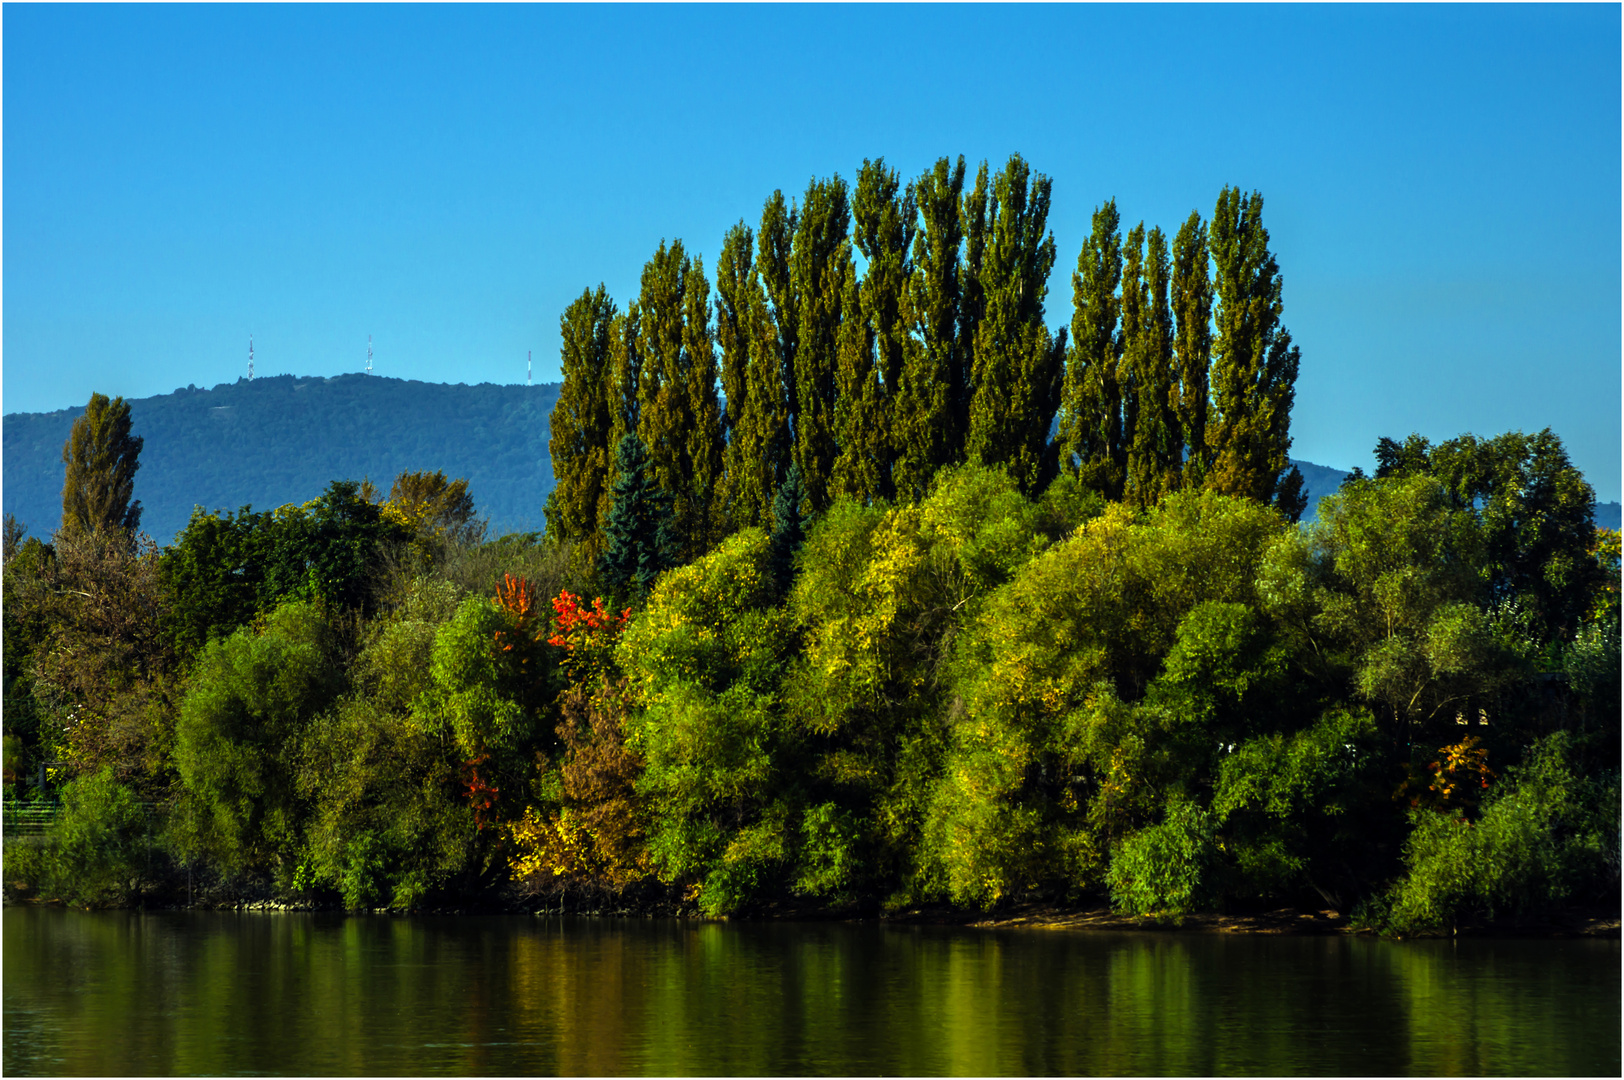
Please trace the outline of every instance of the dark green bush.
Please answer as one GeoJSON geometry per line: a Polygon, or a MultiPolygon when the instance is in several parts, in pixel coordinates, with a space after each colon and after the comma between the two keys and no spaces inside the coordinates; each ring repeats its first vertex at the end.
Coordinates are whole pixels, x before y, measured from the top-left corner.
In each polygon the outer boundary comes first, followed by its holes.
{"type": "Polygon", "coordinates": [[[1619,788],[1617,775],[1592,780],[1578,777],[1569,769],[1567,735],[1559,732],[1531,746],[1522,765],[1513,768],[1489,796],[1478,821],[1422,809],[1412,813],[1414,829],[1404,849],[1406,872],[1389,893],[1386,918],[1388,930],[1404,933],[1435,931],[1454,927],[1471,918],[1526,915],[1569,901],[1596,897],[1617,886],[1619,870],[1619,788]]]}

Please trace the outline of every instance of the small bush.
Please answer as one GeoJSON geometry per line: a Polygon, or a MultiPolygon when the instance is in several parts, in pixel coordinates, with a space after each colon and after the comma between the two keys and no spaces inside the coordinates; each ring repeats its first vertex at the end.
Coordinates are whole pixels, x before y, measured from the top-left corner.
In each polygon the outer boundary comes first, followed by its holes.
{"type": "Polygon", "coordinates": [[[31,886],[37,896],[85,906],[115,906],[129,902],[138,894],[151,854],[152,835],[146,815],[130,790],[117,782],[110,766],[95,774],[69,782],[62,790],[63,812],[52,830],[40,840],[15,842],[6,848],[5,880],[9,884],[31,886]]]}
{"type": "Polygon", "coordinates": [[[1215,823],[1210,813],[1185,798],[1176,797],[1168,803],[1164,822],[1138,831],[1120,844],[1113,855],[1106,877],[1115,905],[1124,912],[1180,920],[1183,916],[1211,905],[1211,873],[1216,857],[1215,823]]]}

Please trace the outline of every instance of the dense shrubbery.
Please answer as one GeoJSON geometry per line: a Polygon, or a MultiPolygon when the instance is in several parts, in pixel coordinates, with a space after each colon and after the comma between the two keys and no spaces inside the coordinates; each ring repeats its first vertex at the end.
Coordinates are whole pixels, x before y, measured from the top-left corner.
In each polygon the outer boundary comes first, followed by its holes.
{"type": "Polygon", "coordinates": [[[885,907],[940,901],[983,907],[1023,897],[1108,898],[1123,910],[1163,919],[1255,901],[1326,903],[1407,933],[1610,896],[1618,881],[1617,545],[1603,535],[1563,604],[1582,613],[1571,633],[1519,617],[1520,594],[1491,595],[1481,525],[1427,474],[1354,480],[1302,528],[1255,501],[1182,491],[1138,512],[1062,482],[1029,499],[1002,470],[971,464],[941,471],[918,504],[838,502],[810,523],[784,590],[773,535],[749,527],[660,576],[640,609],[585,602],[593,578],[568,548],[530,539],[381,534],[353,579],[356,604],[302,586],[256,594],[198,647],[166,633],[180,604],[204,607],[209,595],[167,566],[217,542],[216,521],[200,517],[169,551],[19,544],[6,561],[8,664],[12,749],[75,769],[55,831],[7,847],[6,882],[41,897],[111,905],[176,889],[178,867],[202,871],[226,890],[262,889],[348,907],[416,907],[516,890],[538,897],[662,897],[719,916],[778,901],[885,907]],[[104,614],[112,596],[153,596],[122,623],[104,614]]]}

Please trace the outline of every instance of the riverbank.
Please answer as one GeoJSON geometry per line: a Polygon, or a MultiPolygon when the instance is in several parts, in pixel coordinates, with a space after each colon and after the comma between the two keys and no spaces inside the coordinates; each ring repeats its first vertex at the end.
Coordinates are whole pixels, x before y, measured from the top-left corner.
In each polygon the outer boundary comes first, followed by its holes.
{"type": "MultiPolygon", "coordinates": [[[[924,906],[893,912],[859,908],[835,909],[791,902],[768,907],[724,921],[879,923],[949,926],[996,930],[1149,931],[1207,934],[1279,935],[1305,936],[1346,934],[1376,936],[1375,930],[1355,925],[1347,915],[1332,909],[1310,910],[1286,907],[1263,910],[1188,915],[1176,922],[1123,914],[1105,904],[1070,906],[1040,902],[1006,904],[993,913],[942,906],[924,906]]],[[[1453,937],[1621,938],[1620,910],[1589,906],[1571,906],[1529,916],[1467,921],[1451,930],[1407,936],[1420,938],[1453,937]]],[[[538,905],[534,898],[511,897],[502,901],[462,905],[439,905],[409,912],[380,907],[356,913],[399,916],[445,916],[527,914],[539,917],[566,915],[591,918],[672,918],[705,921],[689,904],[624,904],[538,905]]],[[[327,903],[261,897],[229,899],[200,899],[192,903],[145,905],[145,910],[183,910],[298,913],[345,912],[341,906],[327,903]]],[[[7,895],[3,903],[54,906],[60,901],[7,895]]]]}
{"type": "MultiPolygon", "coordinates": [[[[1330,909],[1315,911],[1285,908],[1243,913],[1212,913],[1187,916],[1177,925],[1124,915],[1106,906],[1073,909],[1033,903],[1005,914],[972,920],[967,925],[980,928],[1088,929],[1093,930],[1171,930],[1200,933],[1317,935],[1332,934],[1374,934],[1368,929],[1354,926],[1348,916],[1330,909]]],[[[1536,916],[1470,921],[1450,931],[1412,936],[1421,937],[1459,936],[1620,938],[1620,911],[1576,906],[1559,909],[1536,916]]]]}

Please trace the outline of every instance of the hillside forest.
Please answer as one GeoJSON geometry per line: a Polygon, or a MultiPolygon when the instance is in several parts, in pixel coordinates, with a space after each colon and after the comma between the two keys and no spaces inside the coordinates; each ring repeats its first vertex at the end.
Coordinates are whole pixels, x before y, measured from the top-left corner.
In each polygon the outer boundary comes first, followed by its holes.
{"type": "Polygon", "coordinates": [[[680,912],[715,917],[782,912],[894,915],[928,906],[990,911],[1025,901],[1094,904],[1158,920],[1267,904],[1333,909],[1374,930],[1414,934],[1545,915],[1569,905],[1619,905],[1619,533],[1594,527],[1594,495],[1553,433],[1376,440],[1373,472],[1357,471],[1304,522],[1303,480],[1287,459],[1297,365],[1259,195],[1228,188],[1169,236],[1101,205],[1077,260],[1069,327],[1046,326],[1050,181],[1016,155],[994,174],[946,158],[907,184],[881,161],[767,199],[758,223],[728,230],[712,278],[680,242],[660,243],[624,309],[598,286],[561,315],[563,385],[552,413],[546,532],[491,536],[463,478],[403,470],[388,488],[342,479],[302,506],[203,512],[161,550],[142,531],[132,483],[144,448],[123,401],[94,395],[64,447],[63,518],[47,540],[7,516],[4,542],[5,887],[8,897],[98,905],[240,901],[412,911],[483,906],[680,912]],[[12,815],[30,806],[51,811],[39,836],[12,836],[12,815]]]}

